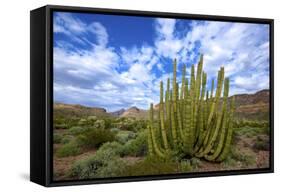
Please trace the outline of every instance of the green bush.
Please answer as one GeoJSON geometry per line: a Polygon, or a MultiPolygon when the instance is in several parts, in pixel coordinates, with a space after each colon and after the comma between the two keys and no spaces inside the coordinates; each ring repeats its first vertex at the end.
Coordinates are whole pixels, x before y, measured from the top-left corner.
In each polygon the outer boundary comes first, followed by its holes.
{"type": "Polygon", "coordinates": [[[257,136],[255,144],[253,146],[254,149],[257,150],[269,150],[270,145],[269,144],[269,138],[266,136],[261,137],[263,136],[257,136]]]}
{"type": "Polygon", "coordinates": [[[74,140],[74,137],[70,135],[64,135],[62,138],[61,142],[62,144],[66,144],[74,140]]]}
{"type": "Polygon", "coordinates": [[[228,156],[222,163],[223,167],[227,169],[229,168],[233,168],[235,165],[236,167],[237,161],[230,156],[228,156]]]}
{"type": "Polygon", "coordinates": [[[94,154],[93,156],[90,157],[86,159],[76,161],[72,166],[72,167],[69,174],[71,178],[72,177],[73,177],[81,179],[85,179],[94,178],[95,174],[96,176],[97,171],[101,166],[102,168],[103,162],[95,158],[94,154]]]}
{"type": "Polygon", "coordinates": [[[103,177],[107,177],[122,176],[123,172],[123,169],[125,169],[126,165],[124,161],[119,157],[120,152],[122,145],[116,142],[111,142],[113,143],[107,143],[101,146],[97,152],[96,153],[96,154],[84,160],[80,160],[75,163],[72,167],[71,169],[70,176],[79,178],[80,179],[98,178],[103,177]]]}
{"type": "Polygon", "coordinates": [[[130,140],[131,139],[135,138],[135,134],[136,135],[134,132],[130,131],[120,131],[118,132],[117,132],[116,136],[116,140],[122,144],[124,144],[130,140]]]}
{"type": "Polygon", "coordinates": [[[87,119],[87,121],[94,123],[97,119],[97,117],[95,116],[88,116],[87,119]]]}
{"type": "Polygon", "coordinates": [[[78,122],[79,127],[80,126],[84,126],[87,125],[87,121],[88,120],[84,119],[81,118],[78,122]]]}
{"type": "Polygon", "coordinates": [[[102,144],[108,142],[113,141],[115,138],[115,134],[113,133],[109,130],[101,128],[93,128],[88,130],[85,132],[84,133],[77,136],[77,141],[81,147],[85,147],[89,148],[98,147],[102,144]]]}
{"type": "Polygon", "coordinates": [[[88,130],[84,127],[78,126],[73,126],[75,127],[71,127],[69,130],[70,133],[74,135],[82,134],[83,133],[87,131],[88,130]]]}
{"type": "Polygon", "coordinates": [[[157,157],[153,156],[155,157],[148,157],[144,160],[134,163],[136,164],[131,165],[127,165],[127,166],[124,170],[124,176],[135,176],[154,175],[171,174],[180,173],[183,169],[187,169],[188,165],[184,163],[181,165],[180,163],[172,161],[169,159],[161,159],[157,157]]]}
{"type": "Polygon", "coordinates": [[[124,172],[126,168],[127,165],[125,161],[120,158],[116,157],[118,158],[114,158],[109,161],[97,170],[96,175],[94,175],[98,178],[113,177],[119,177],[124,176],[125,173],[124,172]]]}
{"type": "Polygon", "coordinates": [[[200,167],[202,164],[201,160],[198,158],[194,157],[190,159],[190,161],[192,168],[196,169],[200,167]]]}
{"type": "Polygon", "coordinates": [[[53,138],[53,143],[57,144],[62,142],[62,138],[63,138],[61,134],[54,133],[53,138]]]}
{"type": "Polygon", "coordinates": [[[180,164],[180,172],[184,172],[182,173],[186,172],[190,172],[193,168],[192,164],[191,166],[191,161],[187,160],[188,161],[181,161],[180,164]]]}
{"type": "Polygon", "coordinates": [[[267,136],[269,132],[269,128],[267,127],[257,127],[243,126],[245,127],[234,128],[234,135],[237,136],[241,136],[252,137],[262,134],[266,134],[267,136]]]}
{"type": "Polygon", "coordinates": [[[100,119],[96,121],[95,122],[93,126],[94,128],[103,129],[105,128],[105,120],[100,119]]]}
{"type": "Polygon", "coordinates": [[[101,156],[105,154],[105,151],[112,156],[120,156],[120,154],[121,154],[123,150],[123,146],[119,143],[115,141],[111,142],[108,142],[103,144],[99,149],[96,154],[96,155],[101,156]]]}
{"type": "Polygon", "coordinates": [[[64,124],[54,124],[54,128],[57,129],[68,129],[68,125],[63,123],[64,124]]]}
{"type": "Polygon", "coordinates": [[[255,158],[253,155],[247,154],[240,152],[240,150],[236,148],[232,148],[231,152],[231,156],[234,160],[239,161],[244,165],[242,166],[250,166],[255,164],[256,163],[255,158]]]}
{"type": "Polygon", "coordinates": [[[134,131],[135,132],[140,130],[146,128],[147,122],[148,121],[142,120],[137,120],[133,118],[120,118],[116,120],[115,125],[118,128],[122,130],[134,131]]]}
{"type": "Polygon", "coordinates": [[[62,147],[58,148],[58,150],[56,152],[57,157],[62,157],[73,156],[77,155],[81,153],[81,149],[80,148],[77,144],[77,143],[73,141],[63,145],[62,147]]]}
{"type": "Polygon", "coordinates": [[[136,138],[134,139],[129,140],[123,147],[122,157],[123,156],[143,156],[147,154],[147,135],[146,131],[141,131],[143,132],[139,132],[136,138]]]}
{"type": "Polygon", "coordinates": [[[255,121],[243,119],[241,120],[237,120],[233,121],[233,126],[237,128],[245,127],[249,126],[247,127],[255,127],[262,128],[269,127],[269,122],[267,121],[255,121]]]}

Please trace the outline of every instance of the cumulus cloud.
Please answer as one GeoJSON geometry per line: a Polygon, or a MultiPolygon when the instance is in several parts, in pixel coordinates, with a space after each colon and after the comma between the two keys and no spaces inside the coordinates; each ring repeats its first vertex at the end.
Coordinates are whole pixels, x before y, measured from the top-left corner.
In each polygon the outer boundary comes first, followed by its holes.
{"type": "Polygon", "coordinates": [[[174,19],[156,19],[155,23],[156,27],[157,37],[155,43],[157,54],[170,59],[177,58],[179,51],[183,48],[182,43],[180,39],[175,36],[175,30],[176,20],[174,19]]]}

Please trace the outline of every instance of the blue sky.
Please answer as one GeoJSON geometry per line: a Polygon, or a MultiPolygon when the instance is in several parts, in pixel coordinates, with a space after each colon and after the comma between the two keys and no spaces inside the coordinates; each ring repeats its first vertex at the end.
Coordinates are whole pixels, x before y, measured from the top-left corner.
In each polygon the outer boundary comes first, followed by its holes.
{"type": "Polygon", "coordinates": [[[225,67],[226,76],[230,77],[230,94],[253,93],[259,90],[269,88],[269,25],[224,22],[189,20],[142,17],[118,16],[78,13],[55,12],[53,25],[54,33],[54,101],[72,104],[79,104],[89,106],[102,107],[109,111],[113,111],[134,106],[147,109],[151,102],[158,103],[159,97],[159,85],[161,80],[166,84],[166,79],[172,76],[172,61],[175,57],[178,61],[178,80],[180,84],[182,64],[187,64],[187,73],[185,77],[189,78],[191,65],[197,63],[200,53],[204,53],[204,65],[203,69],[208,75],[208,81],[207,88],[210,88],[211,79],[216,78],[217,72],[221,66],[225,67]]]}

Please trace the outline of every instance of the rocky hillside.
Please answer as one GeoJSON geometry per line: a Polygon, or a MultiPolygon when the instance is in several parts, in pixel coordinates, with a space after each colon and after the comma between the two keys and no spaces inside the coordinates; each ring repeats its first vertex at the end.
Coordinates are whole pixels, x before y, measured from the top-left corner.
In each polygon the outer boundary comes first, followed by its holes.
{"type": "Polygon", "coordinates": [[[59,116],[70,117],[77,116],[75,117],[92,116],[110,116],[110,114],[105,111],[107,110],[103,108],[93,107],[88,107],[80,105],[73,105],[69,104],[55,103],[54,106],[54,115],[58,117],[59,116]]]}
{"type": "Polygon", "coordinates": [[[144,119],[148,118],[148,111],[146,110],[140,109],[134,106],[135,107],[132,107],[124,111],[120,116],[121,117],[132,117],[140,119],[144,119]]]}
{"type": "Polygon", "coordinates": [[[262,103],[266,104],[269,103],[269,90],[262,90],[260,91],[259,91],[254,94],[241,94],[235,95],[235,101],[237,106],[245,105],[249,105],[262,103]]]}
{"type": "Polygon", "coordinates": [[[239,118],[243,118],[257,120],[268,120],[269,118],[269,109],[270,95],[269,90],[262,90],[252,94],[241,94],[235,95],[236,111],[236,117],[239,118]]]}
{"type": "Polygon", "coordinates": [[[123,109],[117,110],[119,111],[110,112],[111,115],[115,117],[118,117],[122,115],[126,110],[122,108],[123,109]]]}

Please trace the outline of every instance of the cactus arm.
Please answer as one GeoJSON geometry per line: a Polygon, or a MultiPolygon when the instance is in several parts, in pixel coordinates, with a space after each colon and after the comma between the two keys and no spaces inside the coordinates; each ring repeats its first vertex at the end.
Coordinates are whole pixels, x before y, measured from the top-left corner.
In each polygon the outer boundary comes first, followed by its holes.
{"type": "Polygon", "coordinates": [[[186,66],[184,63],[182,71],[182,81],[181,94],[180,99],[182,100],[184,98],[185,88],[185,81],[186,77],[185,79],[186,71],[186,66]]]}
{"type": "Polygon", "coordinates": [[[227,133],[223,149],[219,156],[217,157],[216,161],[220,162],[224,160],[227,156],[229,152],[231,144],[233,131],[233,122],[234,106],[235,100],[234,96],[233,96],[231,101],[229,117],[228,122],[228,126],[227,133]]]}
{"type": "Polygon", "coordinates": [[[191,105],[191,99],[190,95],[186,95],[185,99],[184,100],[184,109],[183,124],[184,128],[183,129],[184,136],[183,141],[183,149],[185,152],[187,154],[191,156],[193,153],[193,148],[191,128],[192,122],[191,115],[190,115],[192,110],[191,105]]]}
{"type": "MultiPolygon", "coordinates": [[[[223,68],[222,67],[221,83],[219,83],[218,91],[219,91],[218,95],[216,95],[216,100],[215,111],[219,111],[218,114],[218,115],[215,128],[213,134],[210,134],[210,140],[209,138],[208,143],[204,151],[203,152],[204,155],[210,152],[216,139],[217,139],[218,132],[221,126],[223,114],[222,110],[219,110],[218,107],[219,100],[221,92],[222,86],[221,87],[222,83],[222,82],[224,78],[223,68]]],[[[228,95],[228,90],[227,93],[228,95]]]]}
{"type": "Polygon", "coordinates": [[[159,108],[160,112],[160,119],[161,129],[161,133],[162,137],[165,150],[168,150],[169,147],[168,146],[167,136],[165,126],[164,111],[163,93],[163,83],[161,80],[160,85],[160,104],[159,108]]]}
{"type": "Polygon", "coordinates": [[[203,72],[202,81],[202,87],[201,96],[199,104],[199,109],[198,114],[199,112],[198,123],[198,135],[197,148],[194,150],[197,151],[199,147],[200,146],[201,146],[203,139],[204,126],[205,122],[204,123],[205,109],[205,100],[204,102],[205,92],[206,86],[207,74],[203,72]]]}
{"type": "Polygon", "coordinates": [[[226,78],[224,84],[224,95],[222,107],[223,121],[222,119],[221,133],[218,142],[217,146],[213,154],[211,155],[205,155],[205,159],[210,160],[208,161],[213,161],[218,157],[222,150],[226,134],[226,127],[227,123],[228,115],[226,111],[227,104],[227,100],[229,92],[229,80],[230,79],[226,78]]]}
{"type": "Polygon", "coordinates": [[[173,66],[173,102],[175,103],[177,99],[177,93],[176,89],[177,85],[177,72],[176,74],[177,66],[177,62],[175,58],[173,66]]]}
{"type": "Polygon", "coordinates": [[[212,79],[211,89],[210,98],[211,100],[213,98],[214,86],[214,79],[212,79]]]}
{"type": "Polygon", "coordinates": [[[151,134],[150,125],[147,125],[147,134],[148,148],[148,155],[151,156],[153,155],[153,144],[151,134]]]}
{"type": "Polygon", "coordinates": [[[190,102],[191,111],[190,113],[191,119],[190,132],[191,136],[190,137],[192,145],[194,144],[195,136],[195,131],[194,110],[194,106],[195,102],[194,104],[195,90],[195,72],[194,65],[192,65],[191,69],[191,73],[190,86],[189,93],[191,101],[190,102]]]}
{"type": "Polygon", "coordinates": [[[189,84],[188,79],[186,79],[185,84],[185,91],[184,96],[185,98],[188,97],[189,93],[188,82],[189,84]]]}
{"type": "Polygon", "coordinates": [[[157,156],[164,158],[165,156],[163,152],[162,152],[157,143],[157,140],[155,134],[154,125],[154,121],[153,104],[151,104],[150,107],[150,125],[149,125],[151,137],[152,138],[152,142],[153,148],[157,156]]]}
{"type": "Polygon", "coordinates": [[[204,134],[204,139],[202,147],[203,147],[203,151],[202,149],[200,153],[197,153],[197,157],[202,157],[211,150],[211,146],[210,144],[216,130],[219,128],[220,124],[220,119],[222,118],[221,111],[219,111],[219,116],[214,119],[215,112],[217,112],[218,110],[219,99],[221,94],[223,81],[224,77],[224,70],[222,67],[221,69],[218,73],[218,80],[215,98],[212,99],[212,103],[211,103],[209,115],[207,123],[207,128],[205,136],[204,134]],[[210,124],[215,121],[215,124],[210,124]]]}
{"type": "Polygon", "coordinates": [[[170,80],[168,77],[167,81],[167,85],[166,96],[165,100],[166,108],[166,113],[167,125],[167,129],[170,129],[170,80]]]}

